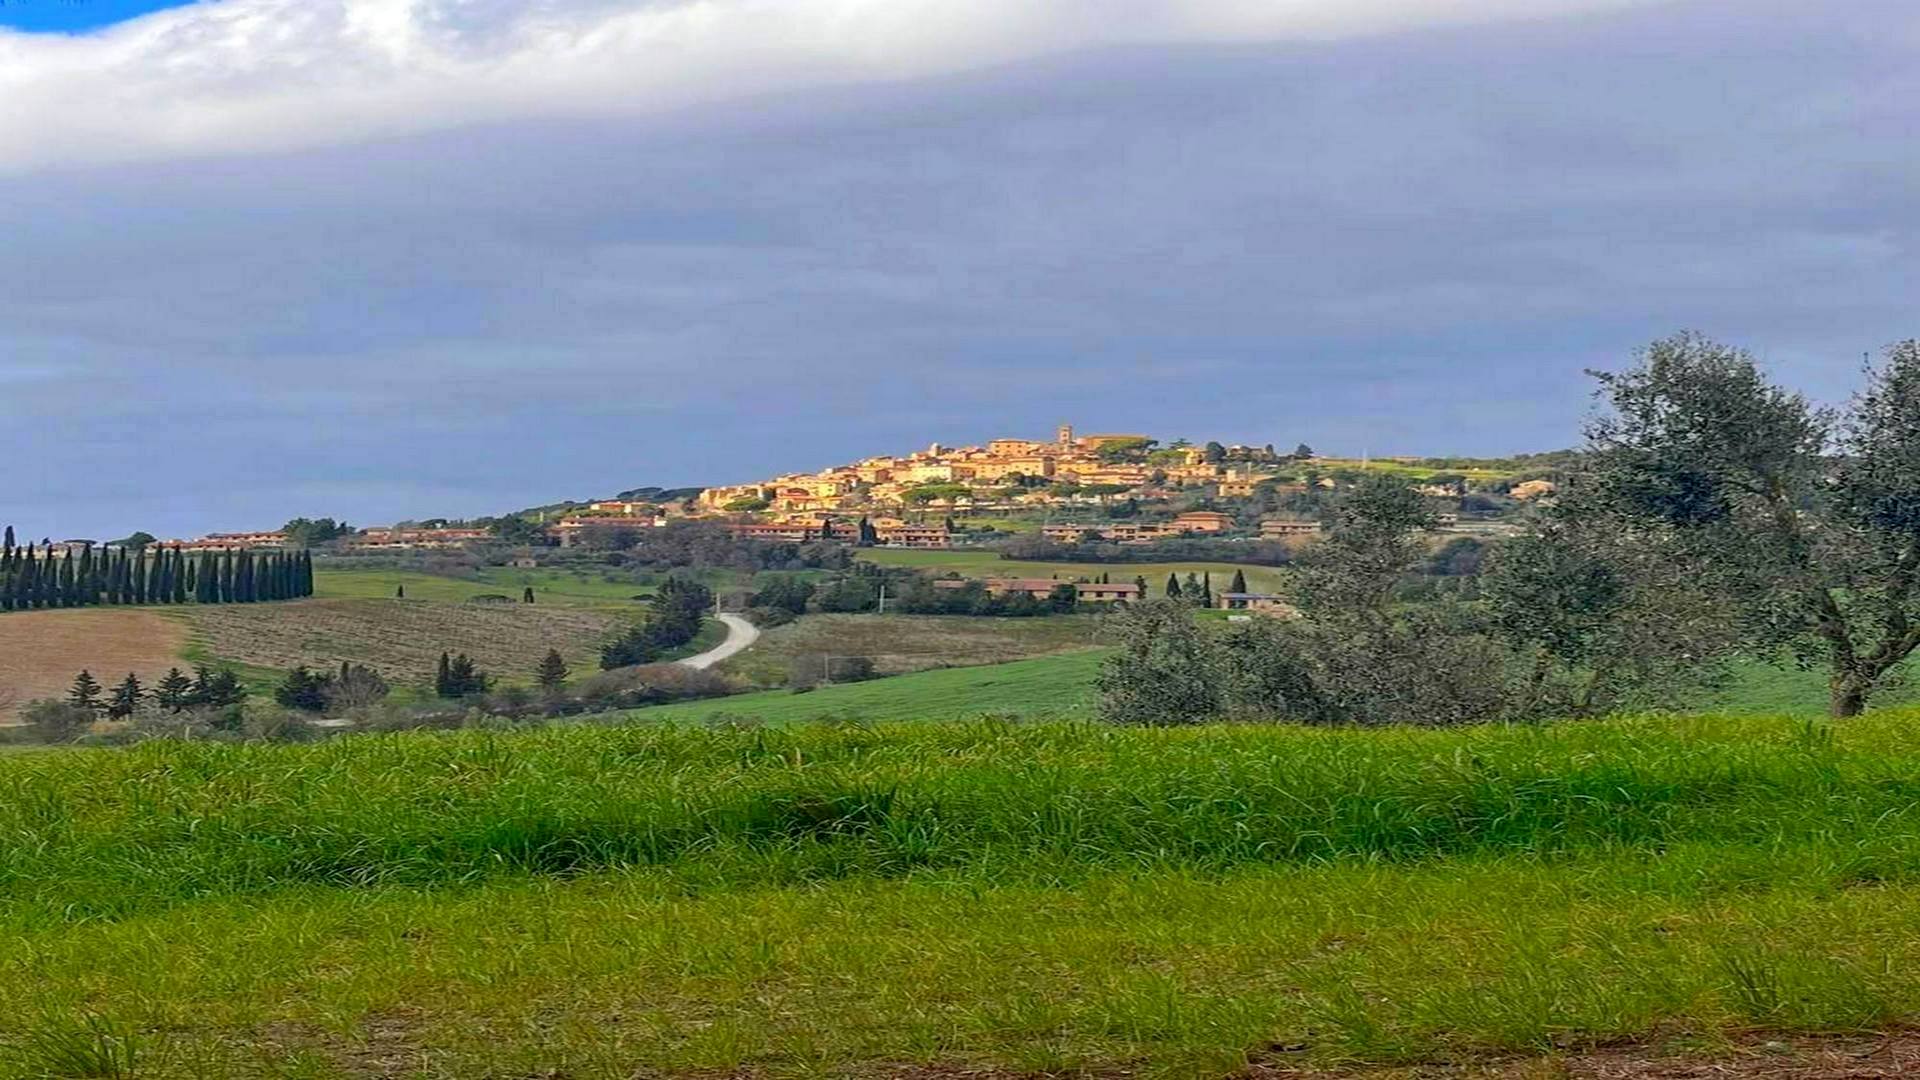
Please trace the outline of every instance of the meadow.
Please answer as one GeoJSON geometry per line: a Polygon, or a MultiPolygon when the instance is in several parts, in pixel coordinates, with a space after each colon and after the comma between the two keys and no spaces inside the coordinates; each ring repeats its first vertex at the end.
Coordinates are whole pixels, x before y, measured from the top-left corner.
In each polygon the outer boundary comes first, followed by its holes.
{"type": "Polygon", "coordinates": [[[537,604],[630,609],[653,590],[619,578],[609,581],[606,574],[548,568],[526,570],[503,567],[482,568],[472,577],[453,577],[408,570],[328,569],[323,566],[315,573],[315,596],[322,599],[394,599],[397,590],[404,587],[407,599],[451,603],[467,603],[480,596],[506,596],[517,603],[528,586],[535,590],[537,604]]]}
{"type": "Polygon", "coordinates": [[[119,751],[56,751],[0,758],[0,1069],[7,1075],[259,1076],[1094,1075],[1209,1076],[1377,1064],[1461,1063],[1518,1053],[1554,1076],[1555,1060],[1624,1042],[1700,1056],[1783,1036],[1890,1031],[1920,1018],[1920,714],[1889,712],[1842,725],[1761,718],[1655,716],[1537,728],[1347,731],[1243,727],[1149,730],[1058,724],[813,725],[787,730],[656,725],[369,736],[305,746],[156,743],[119,751]]]}
{"type": "Polygon", "coordinates": [[[1024,658],[1090,648],[1099,643],[1100,616],[1076,615],[1029,618],[855,614],[814,614],[766,631],[753,649],[727,662],[720,670],[756,686],[784,686],[797,663],[817,662],[821,656],[862,657],[873,662],[876,673],[889,676],[935,668],[995,664],[1024,658]]]}
{"type": "Polygon", "coordinates": [[[1106,653],[1103,649],[1077,651],[979,666],[928,670],[862,682],[827,685],[802,693],[786,690],[772,690],[647,708],[630,713],[633,720],[649,722],[747,723],[783,726],[824,721],[843,722],[963,721],[986,716],[1023,719],[1088,719],[1094,715],[1095,697],[1093,680],[1106,653]]]}

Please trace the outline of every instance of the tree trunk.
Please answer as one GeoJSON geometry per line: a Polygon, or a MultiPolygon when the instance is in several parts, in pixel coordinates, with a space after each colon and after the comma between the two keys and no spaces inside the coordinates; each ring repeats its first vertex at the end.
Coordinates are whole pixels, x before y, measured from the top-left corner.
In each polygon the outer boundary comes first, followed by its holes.
{"type": "Polygon", "coordinates": [[[1865,680],[1853,675],[1835,675],[1830,684],[1830,717],[1838,719],[1856,717],[1862,714],[1866,706],[1869,687],[1865,680]]]}

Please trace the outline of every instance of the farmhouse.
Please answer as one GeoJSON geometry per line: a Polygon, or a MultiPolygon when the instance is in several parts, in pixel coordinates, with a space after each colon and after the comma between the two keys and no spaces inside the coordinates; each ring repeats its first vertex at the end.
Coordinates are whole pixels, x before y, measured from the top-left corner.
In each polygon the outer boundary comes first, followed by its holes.
{"type": "MultiPolygon", "coordinates": [[[[1075,590],[1077,602],[1131,603],[1141,599],[1141,589],[1136,583],[1071,583],[1049,578],[989,578],[976,581],[991,595],[1000,596],[1012,593],[1024,593],[1038,600],[1048,600],[1061,586],[1070,586],[1075,590]]],[[[970,579],[943,579],[932,582],[936,589],[957,590],[966,588],[977,582],[970,579]]]]}
{"type": "Polygon", "coordinates": [[[1281,597],[1273,594],[1245,593],[1229,593],[1220,594],[1217,602],[1219,608],[1229,611],[1278,616],[1290,616],[1296,614],[1296,610],[1281,597]]]}
{"type": "Polygon", "coordinates": [[[1131,603],[1139,601],[1142,597],[1141,587],[1135,583],[1077,583],[1076,587],[1079,602],[1098,602],[1131,603]]]}

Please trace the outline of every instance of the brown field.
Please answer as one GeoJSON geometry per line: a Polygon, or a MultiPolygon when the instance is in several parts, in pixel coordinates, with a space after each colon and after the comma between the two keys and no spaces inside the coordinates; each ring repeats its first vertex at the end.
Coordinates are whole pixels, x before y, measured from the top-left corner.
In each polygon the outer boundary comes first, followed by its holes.
{"type": "Polygon", "coordinates": [[[762,686],[784,685],[793,659],[799,655],[871,658],[878,673],[891,675],[937,668],[991,664],[1090,647],[1097,644],[1098,616],[1077,615],[1030,618],[848,614],[809,615],[790,624],[768,630],[751,651],[721,666],[723,671],[762,686]]]}
{"type": "Polygon", "coordinates": [[[228,605],[189,609],[195,642],[209,657],[257,667],[285,670],[296,665],[333,666],[344,660],[367,665],[398,681],[430,680],[442,651],[469,654],[487,672],[511,682],[525,682],[548,649],[558,649],[577,672],[595,669],[599,643],[619,620],[610,612],[552,606],[490,605],[383,599],[326,599],[264,605],[228,605]]]}
{"type": "Polygon", "coordinates": [[[187,644],[188,628],[184,621],[147,609],[85,609],[75,610],[23,612],[0,615],[0,718],[11,717],[20,705],[37,698],[56,697],[64,693],[80,669],[90,670],[103,685],[111,686],[131,671],[150,684],[180,662],[180,654],[187,644]]]}

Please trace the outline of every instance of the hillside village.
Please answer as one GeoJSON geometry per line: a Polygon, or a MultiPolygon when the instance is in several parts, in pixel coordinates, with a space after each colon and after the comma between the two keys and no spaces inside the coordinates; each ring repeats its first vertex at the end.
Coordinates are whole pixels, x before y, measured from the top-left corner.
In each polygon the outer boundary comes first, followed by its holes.
{"type": "MultiPolygon", "coordinates": [[[[338,531],[317,545],[284,529],[214,533],[191,539],[152,539],[152,547],[188,553],[316,547],[342,557],[454,552],[504,543],[521,548],[603,546],[615,535],[690,520],[720,521],[738,538],[778,543],[826,542],[871,547],[944,550],[1005,534],[1029,534],[1062,546],[1095,543],[1142,546],[1180,538],[1235,538],[1296,545],[1322,535],[1327,497],[1369,470],[1391,470],[1435,501],[1443,529],[1497,535],[1509,510],[1554,492],[1550,468],[1527,469],[1528,460],[1455,463],[1452,459],[1342,459],[1323,457],[1302,444],[1287,454],[1265,447],[1176,441],[1164,446],[1151,436],[1131,433],[1081,434],[1062,424],[1051,441],[1000,437],[979,445],[955,447],[934,444],[917,451],[706,489],[641,489],[615,497],[472,521],[433,521],[338,531]]],[[[115,547],[118,543],[71,539],[52,546],[62,551],[115,547]]]]}

